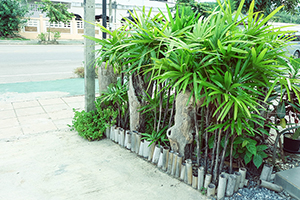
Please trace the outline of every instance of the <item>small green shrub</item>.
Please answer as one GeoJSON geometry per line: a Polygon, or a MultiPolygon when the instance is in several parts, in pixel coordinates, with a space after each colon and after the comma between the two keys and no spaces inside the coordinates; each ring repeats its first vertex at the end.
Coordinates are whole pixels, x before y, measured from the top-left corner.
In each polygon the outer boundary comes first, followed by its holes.
{"type": "MultiPolygon", "coordinates": [[[[79,67],[75,69],[74,72],[79,78],[84,78],[84,67],[79,67]]],[[[98,76],[98,69],[96,66],[95,71],[95,78],[99,77],[98,76]]]]}
{"type": "Polygon", "coordinates": [[[75,69],[74,72],[79,78],[83,78],[84,76],[84,67],[79,67],[75,69]]]}
{"type": "Polygon", "coordinates": [[[106,128],[105,123],[103,123],[103,119],[100,114],[100,113],[93,111],[88,112],[84,111],[76,111],[73,108],[74,114],[75,112],[74,117],[72,121],[73,124],[71,126],[69,125],[71,128],[71,130],[76,130],[80,136],[90,141],[99,140],[103,137],[103,134],[106,128]]]}
{"type": "Polygon", "coordinates": [[[115,123],[115,119],[117,115],[117,112],[112,110],[112,107],[108,107],[104,108],[100,107],[96,102],[96,105],[97,111],[92,111],[88,112],[84,111],[77,111],[73,108],[74,114],[74,116],[72,121],[72,125],[67,125],[72,128],[70,129],[72,130],[76,130],[80,136],[90,141],[93,141],[102,139],[103,135],[103,134],[107,128],[108,127],[109,127],[111,123],[115,123]]]}
{"type": "Polygon", "coordinates": [[[57,32],[53,32],[54,41],[55,41],[61,37],[60,32],[56,31],[57,32]]]}
{"type": "Polygon", "coordinates": [[[39,35],[38,33],[37,39],[38,37],[39,41],[43,42],[46,41],[47,35],[47,33],[40,33],[39,35]]]}

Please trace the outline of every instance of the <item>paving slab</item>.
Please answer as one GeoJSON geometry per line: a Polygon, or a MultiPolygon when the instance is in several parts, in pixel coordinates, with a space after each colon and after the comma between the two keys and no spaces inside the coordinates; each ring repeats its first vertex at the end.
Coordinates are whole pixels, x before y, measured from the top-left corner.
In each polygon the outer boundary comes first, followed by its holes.
{"type": "Polygon", "coordinates": [[[5,119],[12,118],[16,117],[15,111],[12,109],[8,110],[1,110],[0,113],[0,119],[5,119]]]}
{"type": "Polygon", "coordinates": [[[47,113],[40,113],[42,114],[38,114],[23,116],[19,116],[18,119],[21,126],[25,126],[29,124],[37,124],[45,122],[47,122],[51,121],[51,119],[47,113]]]}
{"type": "Polygon", "coordinates": [[[39,102],[42,106],[51,105],[61,104],[65,104],[65,102],[60,98],[54,98],[49,99],[40,99],[38,100],[39,102]]]}
{"type": "Polygon", "coordinates": [[[296,167],[298,168],[295,168],[279,172],[276,173],[275,179],[275,183],[281,186],[289,193],[293,196],[298,199],[300,199],[300,167],[296,167]]]}
{"type": "Polygon", "coordinates": [[[10,110],[13,109],[12,103],[10,102],[1,102],[0,100],[0,111],[6,110],[10,110]]]}
{"type": "Polygon", "coordinates": [[[19,125],[19,122],[17,118],[10,118],[6,119],[0,119],[0,127],[3,128],[14,127],[19,125]]]}
{"type": "Polygon", "coordinates": [[[64,104],[47,105],[42,106],[47,113],[53,112],[67,110],[71,110],[72,112],[72,108],[67,105],[68,104],[62,103],[64,104]]]}
{"type": "Polygon", "coordinates": [[[72,119],[74,115],[74,112],[70,110],[62,110],[64,111],[60,111],[48,113],[48,114],[51,118],[53,120],[68,119],[66,118],[72,119]]]}
{"type": "Polygon", "coordinates": [[[0,160],[5,160],[5,162],[0,162],[0,199],[8,199],[21,200],[25,199],[36,200],[44,199],[51,200],[80,200],[84,199],[93,200],[106,199],[104,200],[161,199],[183,199],[196,200],[206,199],[201,193],[182,182],[169,176],[165,173],[158,170],[155,166],[140,158],[136,155],[107,139],[95,142],[89,142],[78,136],[76,132],[64,131],[56,131],[45,133],[33,134],[14,140],[6,141],[0,140],[1,151],[0,152],[0,160]]]}
{"type": "Polygon", "coordinates": [[[45,121],[43,122],[42,122],[34,124],[23,125],[22,128],[24,134],[26,135],[36,133],[41,133],[46,132],[53,131],[57,130],[57,128],[53,122],[51,121],[45,121]]]}
{"type": "Polygon", "coordinates": [[[30,107],[18,109],[15,110],[18,117],[22,116],[26,116],[39,114],[46,113],[44,109],[40,106],[36,106],[38,107],[30,107]]]}
{"type": "Polygon", "coordinates": [[[7,140],[5,141],[12,139],[18,138],[22,136],[23,136],[23,132],[21,126],[17,126],[13,127],[7,127],[9,128],[1,127],[0,130],[0,140],[7,140]]]}
{"type": "Polygon", "coordinates": [[[16,109],[20,108],[24,108],[35,107],[40,106],[39,102],[36,100],[32,100],[34,101],[28,101],[18,102],[14,102],[12,103],[14,108],[16,109]]]}

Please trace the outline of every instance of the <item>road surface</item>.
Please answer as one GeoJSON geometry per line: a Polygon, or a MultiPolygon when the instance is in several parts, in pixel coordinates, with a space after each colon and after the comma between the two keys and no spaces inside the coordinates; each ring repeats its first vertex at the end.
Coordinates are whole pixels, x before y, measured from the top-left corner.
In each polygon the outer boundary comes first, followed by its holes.
{"type": "Polygon", "coordinates": [[[84,45],[15,45],[0,45],[0,84],[7,83],[53,80],[71,78],[76,76],[73,72],[75,68],[83,66],[84,54],[84,45]]]}

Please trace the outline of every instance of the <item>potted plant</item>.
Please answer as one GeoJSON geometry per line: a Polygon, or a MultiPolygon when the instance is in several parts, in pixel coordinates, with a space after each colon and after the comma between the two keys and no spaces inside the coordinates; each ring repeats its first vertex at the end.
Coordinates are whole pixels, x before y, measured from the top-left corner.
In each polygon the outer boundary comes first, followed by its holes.
{"type": "Polygon", "coordinates": [[[279,94],[280,100],[276,110],[276,116],[278,121],[280,125],[283,130],[278,133],[279,136],[283,134],[284,136],[284,140],[283,149],[288,152],[295,153],[300,153],[299,149],[300,147],[300,126],[298,125],[300,116],[300,100],[299,96],[300,90],[300,82],[299,78],[300,78],[299,74],[300,70],[300,59],[296,59],[290,58],[289,62],[287,62],[287,68],[288,70],[285,76],[282,77],[279,82],[281,84],[274,88],[277,94],[279,94]]]}

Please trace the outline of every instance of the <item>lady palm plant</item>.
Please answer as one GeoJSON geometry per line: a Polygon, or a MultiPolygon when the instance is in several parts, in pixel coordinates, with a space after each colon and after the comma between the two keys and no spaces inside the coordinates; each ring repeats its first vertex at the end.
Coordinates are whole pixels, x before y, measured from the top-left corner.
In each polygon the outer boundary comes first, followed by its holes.
{"type": "MultiPolygon", "coordinates": [[[[228,142],[228,138],[232,136],[231,145],[231,164],[232,162],[233,144],[234,140],[237,136],[244,135],[249,137],[266,133],[263,131],[264,119],[260,114],[261,110],[265,109],[262,105],[266,93],[264,89],[270,87],[273,81],[282,75],[282,71],[286,69],[283,58],[285,56],[282,50],[285,46],[284,41],[278,39],[278,35],[283,33],[278,29],[264,25],[281,7],[277,9],[265,18],[253,12],[254,2],[252,3],[247,18],[241,15],[241,11],[244,1],[242,1],[238,9],[235,13],[232,12],[229,1],[225,1],[223,5],[218,1],[220,8],[213,13],[207,18],[199,20],[192,28],[192,32],[186,32],[184,37],[168,40],[170,49],[165,54],[165,58],[156,60],[154,68],[157,73],[155,78],[162,82],[167,80],[171,82],[178,92],[192,91],[191,94],[195,99],[203,101],[202,108],[203,106],[207,113],[205,121],[206,131],[205,130],[206,144],[210,132],[213,132],[215,140],[215,146],[212,151],[212,165],[209,172],[214,173],[214,181],[218,177],[218,173],[222,168],[228,142]],[[221,163],[219,166],[220,145],[221,139],[225,137],[225,142],[221,156],[221,163]]],[[[244,144],[248,150],[244,155],[244,159],[248,162],[250,157],[258,168],[262,162],[262,156],[257,153],[256,143],[246,144],[247,140],[244,144]]],[[[200,156],[200,150],[198,147],[198,164],[200,156]]],[[[197,124],[195,128],[197,137],[198,128],[197,124]]],[[[195,104],[196,111],[198,111],[197,105],[195,104]]],[[[207,146],[206,148],[206,158],[207,156],[207,146]]],[[[196,115],[194,120],[197,121],[196,115]]]]}

